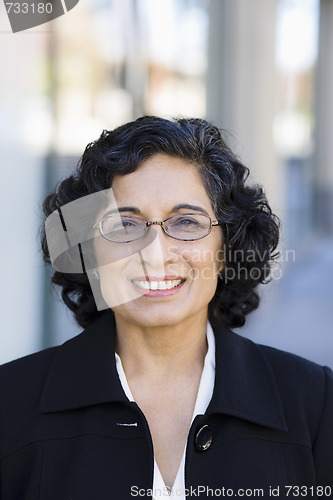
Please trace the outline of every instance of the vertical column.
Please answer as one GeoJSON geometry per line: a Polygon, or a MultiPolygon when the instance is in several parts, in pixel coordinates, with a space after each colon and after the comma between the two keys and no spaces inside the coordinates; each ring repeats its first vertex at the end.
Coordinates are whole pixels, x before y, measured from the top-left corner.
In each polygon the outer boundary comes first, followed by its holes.
{"type": "Polygon", "coordinates": [[[314,165],[314,181],[316,213],[316,227],[326,233],[333,234],[333,61],[332,57],[333,49],[333,0],[321,0],[320,7],[319,48],[318,56],[316,77],[315,116],[316,121],[314,165]]]}
{"type": "MultiPolygon", "coordinates": [[[[38,239],[38,229],[40,224],[39,209],[42,189],[41,182],[42,160],[35,146],[36,130],[41,133],[39,144],[43,143],[40,113],[41,105],[35,93],[37,69],[42,67],[45,38],[42,33],[31,34],[27,33],[12,34],[5,25],[6,30],[0,34],[0,62],[1,72],[0,117],[1,185],[0,209],[1,243],[1,281],[0,298],[1,320],[0,345],[0,364],[30,353],[37,350],[40,346],[39,338],[40,332],[41,271],[42,265],[38,239]]],[[[0,19],[2,14],[0,7],[0,19]]]]}
{"type": "Polygon", "coordinates": [[[209,64],[207,75],[207,117],[212,120],[219,126],[231,132],[233,141],[242,159],[250,168],[255,181],[263,184],[274,210],[279,212],[282,207],[281,190],[282,177],[273,141],[273,125],[276,103],[275,38],[276,0],[235,0],[229,1],[211,0],[209,14],[210,21],[209,64]]]}

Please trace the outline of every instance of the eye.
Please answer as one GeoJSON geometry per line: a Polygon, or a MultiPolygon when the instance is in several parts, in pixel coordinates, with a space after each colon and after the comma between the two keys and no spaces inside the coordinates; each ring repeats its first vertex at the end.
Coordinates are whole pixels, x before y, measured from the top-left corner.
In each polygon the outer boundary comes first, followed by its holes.
{"type": "Polygon", "coordinates": [[[122,224],[123,227],[134,227],[141,223],[140,222],[127,217],[121,217],[121,222],[118,224],[122,224]]]}
{"type": "Polygon", "coordinates": [[[182,225],[186,226],[193,225],[199,225],[199,221],[196,218],[187,216],[182,216],[173,221],[175,225],[182,225]]]}
{"type": "Polygon", "coordinates": [[[194,216],[185,215],[183,216],[176,217],[172,220],[170,220],[170,224],[173,228],[182,229],[188,230],[200,227],[200,221],[194,216]]]}
{"type": "Polygon", "coordinates": [[[114,216],[110,217],[106,217],[103,221],[103,229],[108,232],[115,231],[119,231],[124,229],[135,228],[139,226],[141,227],[145,222],[140,219],[129,216],[114,216]]]}

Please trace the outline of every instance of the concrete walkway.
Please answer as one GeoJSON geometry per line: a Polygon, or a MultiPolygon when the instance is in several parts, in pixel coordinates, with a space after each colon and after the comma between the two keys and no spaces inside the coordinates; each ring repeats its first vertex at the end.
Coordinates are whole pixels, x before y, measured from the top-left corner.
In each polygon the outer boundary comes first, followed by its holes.
{"type": "Polygon", "coordinates": [[[282,277],[260,288],[262,302],[258,309],[249,315],[245,326],[235,331],[259,343],[272,346],[295,353],[306,358],[333,368],[333,238],[313,238],[296,251],[294,262],[290,257],[288,263],[281,265],[282,277]]]}

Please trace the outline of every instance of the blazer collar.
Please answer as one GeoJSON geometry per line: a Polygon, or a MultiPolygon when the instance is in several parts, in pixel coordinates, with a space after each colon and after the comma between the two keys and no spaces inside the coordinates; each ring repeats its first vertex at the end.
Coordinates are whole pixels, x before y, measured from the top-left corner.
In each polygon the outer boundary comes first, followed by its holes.
{"type": "Polygon", "coordinates": [[[83,332],[57,348],[56,353],[48,371],[40,402],[39,410],[45,413],[69,410],[109,402],[129,402],[122,389],[117,372],[115,362],[115,324],[113,312],[107,310],[96,318],[83,332]]]}
{"type": "MultiPolygon", "coordinates": [[[[70,410],[110,402],[129,402],[121,386],[116,368],[114,352],[115,348],[115,323],[113,313],[109,310],[100,315],[82,333],[58,347],[47,374],[41,397],[39,409],[42,413],[46,413],[70,410]]],[[[236,334],[224,327],[214,328],[216,343],[216,370],[214,392],[206,414],[221,413],[230,415],[272,428],[287,430],[280,393],[271,367],[261,348],[252,342],[236,334]]]]}
{"type": "Polygon", "coordinates": [[[288,430],[280,391],[271,365],[262,348],[262,347],[222,326],[214,329],[216,345],[216,363],[215,384],[212,398],[206,413],[222,413],[238,417],[273,429],[288,430]]]}

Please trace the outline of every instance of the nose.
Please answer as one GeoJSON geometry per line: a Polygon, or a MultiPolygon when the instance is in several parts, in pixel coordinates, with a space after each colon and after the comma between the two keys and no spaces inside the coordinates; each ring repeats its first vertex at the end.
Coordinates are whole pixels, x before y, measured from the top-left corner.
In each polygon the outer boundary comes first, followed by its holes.
{"type": "Polygon", "coordinates": [[[150,224],[149,231],[153,231],[156,233],[154,239],[149,245],[142,249],[141,254],[147,269],[148,274],[150,270],[159,275],[163,275],[165,272],[165,265],[173,259],[173,254],[170,250],[170,242],[171,238],[165,234],[162,228],[160,223],[154,223],[150,224]],[[161,227],[156,227],[159,225],[161,227]],[[151,226],[154,224],[154,227],[151,226]]]}

